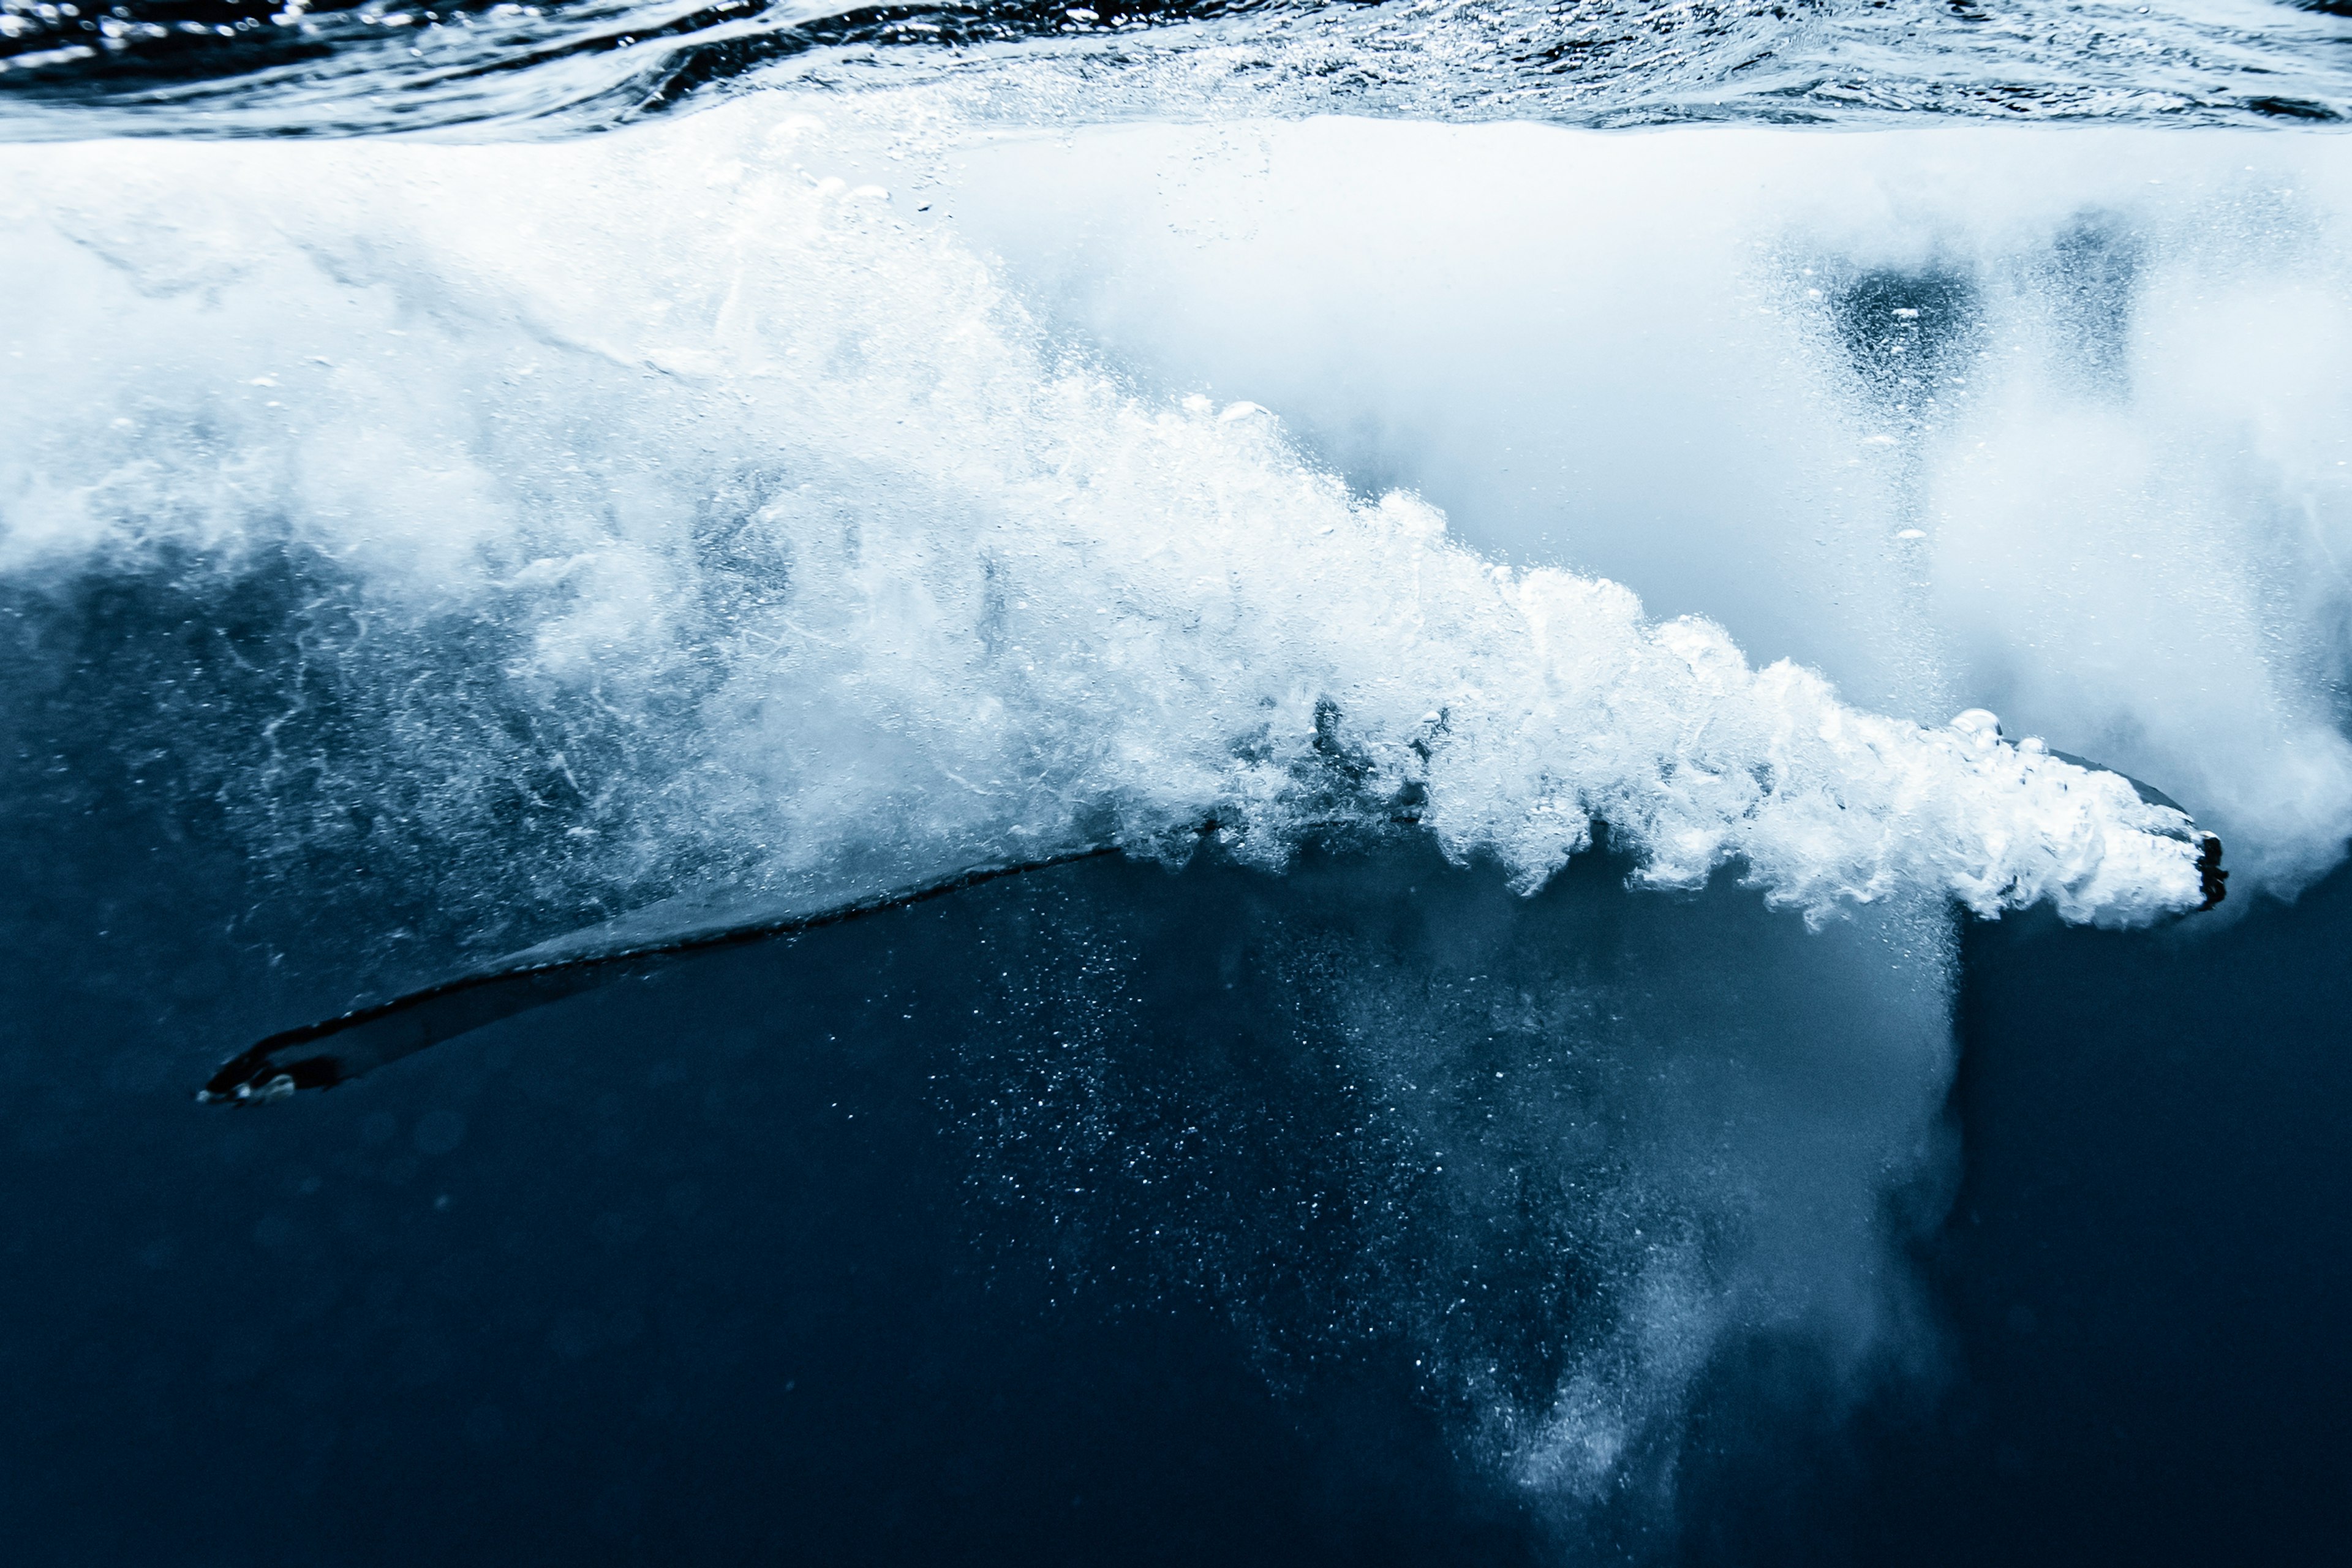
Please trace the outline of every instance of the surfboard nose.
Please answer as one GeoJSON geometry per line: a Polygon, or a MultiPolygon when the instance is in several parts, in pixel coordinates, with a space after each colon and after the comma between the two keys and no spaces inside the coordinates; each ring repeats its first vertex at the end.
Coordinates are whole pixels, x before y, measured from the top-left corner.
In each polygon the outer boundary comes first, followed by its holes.
{"type": "MultiPolygon", "coordinates": [[[[283,1054],[299,1043],[278,1035],[262,1042],[224,1063],[194,1096],[199,1104],[266,1105],[289,1097],[300,1089],[330,1088],[354,1075],[333,1056],[323,1051],[287,1058],[283,1054]]],[[[311,1030],[288,1032],[299,1036],[311,1030]]]]}

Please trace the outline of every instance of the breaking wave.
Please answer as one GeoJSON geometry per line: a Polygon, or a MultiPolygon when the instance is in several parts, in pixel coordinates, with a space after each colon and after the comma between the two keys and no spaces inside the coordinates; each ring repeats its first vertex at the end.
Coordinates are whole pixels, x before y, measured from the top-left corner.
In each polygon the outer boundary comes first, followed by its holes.
{"type": "Polygon", "coordinates": [[[272,847],[384,826],[488,860],[506,826],[489,803],[565,795],[566,872],[599,902],[641,902],[688,872],[774,879],[844,865],[926,868],[1098,839],[1183,853],[1204,820],[1249,858],[1275,863],[1331,821],[1412,815],[1455,858],[1491,855],[1532,889],[1607,826],[1650,884],[1695,888],[1732,860],[1773,900],[1821,917],[1913,889],[1990,913],[2049,899],[2070,919],[2135,922],[2200,901],[2186,818],[2042,749],[1859,711],[1790,662],[1756,669],[1713,624],[1649,621],[1624,588],[1552,567],[1504,567],[1449,541],[1444,517],[1406,493],[1363,500],[1301,458],[1255,405],[1158,401],[1049,346],[969,251],[896,216],[887,193],[815,174],[817,124],[745,109],[627,142],[508,149],[62,149],[14,171],[9,265],[31,353],[92,368],[15,384],[5,563],[17,578],[183,567],[222,581],[284,562],[305,582],[298,672],[242,812],[272,847]]]}

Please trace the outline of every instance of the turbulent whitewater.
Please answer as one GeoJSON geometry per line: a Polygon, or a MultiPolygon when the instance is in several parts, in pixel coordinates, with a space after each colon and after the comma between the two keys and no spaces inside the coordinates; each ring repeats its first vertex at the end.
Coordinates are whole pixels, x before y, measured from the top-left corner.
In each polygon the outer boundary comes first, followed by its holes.
{"type": "Polygon", "coordinates": [[[346,734],[278,722],[247,810],[278,844],[382,819],[466,855],[495,854],[490,798],[556,776],[578,797],[570,869],[624,903],[693,869],[768,879],[856,861],[903,871],[1102,839],[1184,852],[1202,819],[1271,863],[1333,814],[1412,809],[1454,857],[1490,853],[1533,889],[1607,826],[1652,883],[1693,888],[1731,859],[1772,899],[1819,917],[1907,889],[1942,893],[1983,914],[2049,899],[2070,919],[2137,921],[2201,901],[2187,822],[2114,777],[1972,734],[1866,714],[1785,660],[1759,670],[1705,621],[1649,622],[1623,588],[1554,568],[1509,569],[1449,542],[1443,517],[1407,494],[1359,498],[1291,451],[1264,409],[1143,397],[1044,342],[968,251],[897,218],[887,192],[810,173],[814,122],[741,109],[612,148],[54,152],[20,163],[9,186],[10,276],[28,303],[13,353],[62,363],[68,335],[97,373],[15,383],[5,563],[22,577],[149,563],[226,577],[281,560],[320,578],[305,679],[362,689],[346,734]],[[421,680],[459,624],[496,626],[495,662],[454,691],[421,680]],[[392,778],[350,777],[351,757],[399,759],[392,778]]]}

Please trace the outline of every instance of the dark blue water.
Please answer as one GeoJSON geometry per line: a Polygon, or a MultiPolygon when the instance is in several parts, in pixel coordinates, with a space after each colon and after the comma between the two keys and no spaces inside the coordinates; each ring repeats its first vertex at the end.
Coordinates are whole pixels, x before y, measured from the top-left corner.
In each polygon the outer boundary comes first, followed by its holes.
{"type": "MultiPolygon", "coordinates": [[[[1948,1338],[1943,1380],[1930,1398],[1889,1396],[1844,1433],[1792,1453],[1769,1422],[1727,1425],[1713,1476],[1738,1501],[1696,1512],[1706,1562],[2330,1561],[2339,1552],[2352,1500],[2344,1484],[2352,1444],[2342,1393],[2352,1381],[2352,1355],[2333,1328],[2352,1279],[2348,1178],[2338,1152],[2347,1083],[2344,1020],[2352,988],[2339,957],[2352,917],[2352,880],[2339,871],[2290,909],[2269,903],[2228,930],[2147,938],[2062,930],[2032,920],[1969,931],[1959,1019],[1964,1049],[1952,1107],[1963,1132],[1966,1172],[1948,1217],[1922,1245],[1948,1338]]],[[[1727,1386],[1804,1389],[1803,1377],[1767,1364],[1737,1368],[1727,1386]]]]}
{"type": "MultiPolygon", "coordinates": [[[[1485,1470],[1389,1303],[1494,1286],[1486,1340],[1538,1384],[1577,1331],[1577,1282],[1538,1220],[1558,1193],[1395,1219],[1432,1151],[1367,1166],[1385,1100],[1302,976],[1344,971],[1351,954],[1454,980],[1568,946],[1596,984],[1664,964],[1673,948],[1735,942],[1762,962],[1654,1016],[1717,1045],[1807,1005],[1777,973],[1817,940],[1727,886],[1695,902],[1622,891],[1623,862],[1595,853],[1529,902],[1405,839],[1313,853],[1289,874],[1096,862],[707,961],[500,1025],[343,1089],[251,1113],[200,1109],[187,1096],[214,1058],[333,984],[272,962],[273,938],[319,958],[362,937],[293,936],[198,813],[156,809],[171,763],[75,737],[21,658],[12,668],[5,1073],[0,1524],[23,1563],[842,1561],[1529,1562],[1627,1555],[1712,1563],[2319,1560],[2347,1524],[2346,1176],[2340,1156],[2347,878],[2217,930],[2086,933],[2032,917],[1967,932],[1954,1121],[1965,1158],[1948,1213],[1929,1192],[1908,1245],[1930,1286],[1926,1364],[1873,1368],[1841,1395],[1802,1337],[1735,1342],[1705,1368],[1667,1509],[1620,1496],[1568,1524],[1485,1470]]],[[[1547,1114],[1519,1041],[1453,1036],[1411,1069],[1505,1143],[1547,1114]]],[[[103,710],[123,649],[92,642],[47,692],[103,710]]]]}

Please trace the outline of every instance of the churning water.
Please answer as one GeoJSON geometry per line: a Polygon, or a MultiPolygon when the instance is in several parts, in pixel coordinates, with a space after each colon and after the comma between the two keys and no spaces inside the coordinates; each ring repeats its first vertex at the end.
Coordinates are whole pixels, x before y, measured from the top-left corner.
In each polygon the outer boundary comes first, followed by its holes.
{"type": "Polygon", "coordinates": [[[1,1023],[0,1524],[22,1562],[812,1561],[1854,1562],[2311,1557],[2347,1523],[2344,965],[2352,791],[2352,21],[2268,3],[2108,5],[331,7],[5,3],[0,33],[0,773],[10,1006],[1,1023]],[[189,1103],[219,1063],[266,1035],[439,985],[415,1005],[302,1037],[372,1041],[364,1082],[262,1066],[234,1109],[189,1103]]]}

